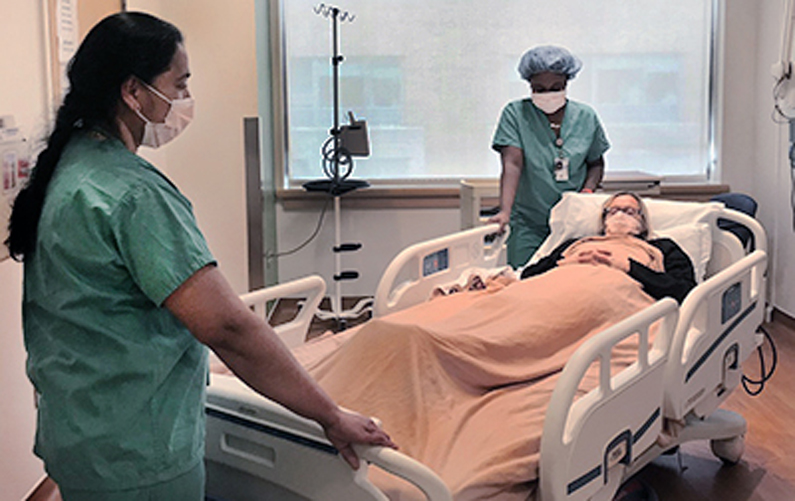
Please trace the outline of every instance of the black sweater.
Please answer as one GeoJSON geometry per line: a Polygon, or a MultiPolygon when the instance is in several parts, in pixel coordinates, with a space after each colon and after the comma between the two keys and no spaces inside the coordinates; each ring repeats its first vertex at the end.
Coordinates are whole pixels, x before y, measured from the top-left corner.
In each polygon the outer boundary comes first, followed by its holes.
{"type": "MultiPolygon", "coordinates": [[[[656,299],[660,299],[664,297],[672,297],[681,303],[690,290],[696,285],[693,265],[686,253],[672,240],[667,237],[646,241],[651,245],[657,248],[662,252],[665,272],[657,272],[630,258],[630,269],[628,274],[642,285],[645,292],[656,299]]],[[[556,267],[558,262],[562,257],[563,252],[578,239],[571,239],[558,246],[553,252],[536,263],[527,267],[522,271],[521,278],[523,279],[543,273],[556,267]]]]}

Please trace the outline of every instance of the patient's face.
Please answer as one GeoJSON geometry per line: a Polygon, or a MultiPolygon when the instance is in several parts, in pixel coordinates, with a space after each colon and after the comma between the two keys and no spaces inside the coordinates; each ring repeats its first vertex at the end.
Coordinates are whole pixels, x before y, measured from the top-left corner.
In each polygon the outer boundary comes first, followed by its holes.
{"type": "Polygon", "coordinates": [[[604,209],[605,235],[636,235],[640,233],[642,227],[641,208],[637,200],[633,197],[629,195],[623,195],[615,198],[604,209]]]}

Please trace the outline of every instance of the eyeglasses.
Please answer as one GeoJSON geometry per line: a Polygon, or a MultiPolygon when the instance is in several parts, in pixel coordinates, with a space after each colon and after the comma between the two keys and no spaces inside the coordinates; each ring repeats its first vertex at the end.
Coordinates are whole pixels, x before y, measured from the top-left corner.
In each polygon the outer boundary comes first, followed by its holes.
{"type": "Polygon", "coordinates": [[[549,87],[546,87],[542,85],[536,85],[530,84],[531,91],[534,93],[539,94],[545,93],[558,92],[562,91],[566,89],[566,84],[564,83],[562,84],[554,84],[549,87]]]}
{"type": "Polygon", "coordinates": [[[604,209],[604,215],[614,215],[618,213],[618,212],[622,212],[626,214],[631,217],[637,217],[640,213],[640,209],[633,207],[623,207],[615,206],[609,207],[604,209]]]}

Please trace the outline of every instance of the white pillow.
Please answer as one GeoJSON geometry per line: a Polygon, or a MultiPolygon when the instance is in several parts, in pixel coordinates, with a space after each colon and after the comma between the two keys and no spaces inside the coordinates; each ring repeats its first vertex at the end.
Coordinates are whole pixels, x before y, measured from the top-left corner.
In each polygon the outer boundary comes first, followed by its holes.
{"type": "Polygon", "coordinates": [[[702,282],[706,275],[707,265],[711,255],[712,243],[712,238],[710,225],[706,223],[700,222],[693,224],[686,224],[657,231],[655,231],[654,238],[666,237],[675,241],[689,257],[694,267],[695,277],[698,283],[702,282]]]}
{"type": "MultiPolygon", "coordinates": [[[[711,250],[711,234],[710,229],[715,223],[717,216],[723,205],[716,202],[703,203],[674,201],[642,198],[648,210],[653,236],[668,236],[678,243],[690,256],[697,274],[697,281],[704,277],[711,250]],[[679,228],[673,232],[677,239],[664,233],[669,229],[699,224],[704,223],[706,227],[679,228]],[[678,237],[687,240],[684,246],[678,237]]],[[[549,223],[551,232],[527,264],[534,263],[551,252],[566,240],[598,234],[602,207],[610,194],[585,194],[574,192],[565,192],[559,202],[552,208],[549,223]]]]}

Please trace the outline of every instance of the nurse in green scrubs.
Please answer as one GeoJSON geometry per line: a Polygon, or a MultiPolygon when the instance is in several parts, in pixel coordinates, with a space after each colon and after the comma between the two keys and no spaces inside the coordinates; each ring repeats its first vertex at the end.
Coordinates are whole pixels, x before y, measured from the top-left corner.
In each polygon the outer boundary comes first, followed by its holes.
{"type": "Polygon", "coordinates": [[[531,96],[508,104],[503,110],[492,143],[492,148],[500,153],[502,166],[500,182],[500,212],[489,220],[504,226],[509,223],[511,232],[507,245],[507,260],[512,267],[519,268],[527,262],[549,233],[548,220],[551,207],[558,202],[564,191],[593,192],[599,186],[604,170],[604,154],[610,146],[596,112],[588,105],[567,99],[566,92],[567,82],[576,76],[582,65],[581,61],[564,48],[555,46],[540,46],[527,51],[520,61],[518,72],[531,86],[531,96]]]}
{"type": "Polygon", "coordinates": [[[90,31],[69,65],[70,87],[58,114],[51,134],[28,183],[15,200],[6,243],[13,258],[24,262],[23,326],[27,353],[27,373],[37,392],[38,414],[34,451],[57,484],[65,501],[202,501],[204,497],[204,407],[208,346],[249,386],[300,414],[319,422],[342,457],[355,468],[359,461],[351,446],[355,443],[395,446],[371,419],[340,409],[294,359],[269,326],[242,303],[219,270],[194,217],[190,203],[166,177],[137,153],[139,146],[159,147],[177,136],[193,118],[193,101],[188,89],[189,65],[181,33],[172,25],[145,13],[120,13],[104,19],[90,31]]]}

